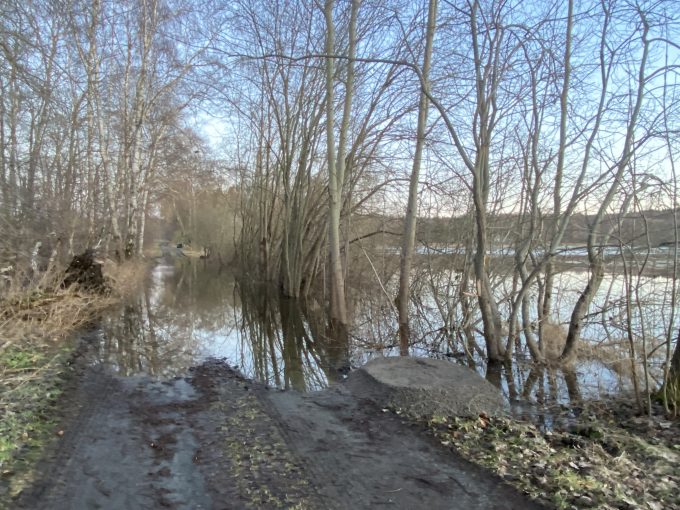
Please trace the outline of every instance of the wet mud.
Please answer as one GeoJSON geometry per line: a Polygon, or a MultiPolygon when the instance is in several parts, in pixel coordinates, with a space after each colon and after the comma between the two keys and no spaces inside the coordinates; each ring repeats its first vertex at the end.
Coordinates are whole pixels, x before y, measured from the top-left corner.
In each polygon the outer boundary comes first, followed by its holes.
{"type": "Polygon", "coordinates": [[[144,509],[339,508],[522,509],[541,508],[494,476],[445,449],[422,430],[375,406],[371,401],[355,397],[342,385],[320,392],[306,394],[276,390],[248,380],[222,361],[210,360],[178,377],[163,381],[145,376],[121,377],[91,359],[85,349],[75,360],[61,406],[63,416],[53,443],[40,464],[34,485],[12,502],[12,508],[35,509],[144,509]]]}

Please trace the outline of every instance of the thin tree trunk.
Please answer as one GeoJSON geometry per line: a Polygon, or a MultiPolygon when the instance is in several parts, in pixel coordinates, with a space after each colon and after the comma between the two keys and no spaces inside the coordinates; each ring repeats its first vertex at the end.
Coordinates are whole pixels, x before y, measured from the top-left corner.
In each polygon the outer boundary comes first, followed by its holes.
{"type": "Polygon", "coordinates": [[[415,245],[415,238],[417,222],[418,196],[418,186],[423,149],[425,144],[425,134],[427,122],[428,110],[429,75],[431,63],[433,42],[436,27],[437,5],[437,0],[429,0],[425,52],[422,71],[422,86],[425,90],[420,93],[419,108],[415,150],[409,188],[409,193],[401,255],[401,264],[398,296],[396,301],[398,311],[399,321],[400,355],[405,356],[409,354],[410,331],[409,318],[410,282],[410,276],[415,245]]]}
{"type": "MultiPolygon", "coordinates": [[[[623,177],[632,156],[635,131],[644,97],[645,83],[646,79],[645,72],[649,51],[649,42],[647,38],[649,26],[644,14],[640,12],[643,31],[641,38],[643,43],[642,54],[638,71],[636,96],[634,105],[627,128],[623,149],[611,184],[601,204],[593,221],[589,226],[588,239],[588,256],[590,268],[590,276],[587,285],[581,294],[572,312],[565,346],[559,360],[566,365],[572,364],[576,360],[577,350],[584,319],[593,298],[597,292],[604,276],[604,265],[602,247],[607,244],[614,227],[602,234],[599,231],[608,208],[621,188],[623,177]]],[[[624,215],[634,195],[629,195],[625,200],[620,213],[624,215]]]]}
{"type": "Polygon", "coordinates": [[[667,409],[672,409],[677,416],[680,405],[680,332],[676,340],[676,345],[670,364],[668,374],[663,386],[662,395],[664,399],[664,403],[667,409]]]}
{"type": "Polygon", "coordinates": [[[346,329],[348,321],[340,249],[341,245],[340,232],[340,221],[342,182],[340,181],[336,165],[334,128],[334,81],[335,67],[333,58],[334,46],[333,0],[325,0],[324,13],[326,24],[326,38],[325,42],[326,62],[326,124],[327,146],[327,160],[329,181],[328,185],[329,199],[329,227],[330,289],[330,313],[332,326],[341,329],[346,329]]]}
{"type": "MultiPolygon", "coordinates": [[[[553,228],[557,229],[562,207],[561,202],[562,184],[567,141],[568,102],[571,73],[571,51],[572,41],[574,0],[568,0],[568,6],[564,61],[564,73],[560,98],[560,123],[558,156],[553,193],[553,228]]],[[[545,348],[545,342],[543,342],[542,327],[549,319],[552,313],[552,294],[554,283],[554,270],[552,260],[549,260],[545,268],[544,293],[542,299],[541,315],[539,319],[539,336],[541,340],[541,347],[545,348]]]]}

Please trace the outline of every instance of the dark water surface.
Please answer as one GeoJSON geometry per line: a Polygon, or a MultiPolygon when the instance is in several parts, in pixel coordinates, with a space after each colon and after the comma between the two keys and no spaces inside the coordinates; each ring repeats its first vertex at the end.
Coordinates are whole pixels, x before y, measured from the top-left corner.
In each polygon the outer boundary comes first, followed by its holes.
{"type": "MultiPolygon", "coordinates": [[[[345,377],[349,369],[359,367],[374,356],[398,355],[396,344],[397,318],[382,292],[372,292],[368,289],[355,293],[351,308],[355,322],[346,341],[339,341],[329,334],[322,305],[314,301],[302,302],[281,296],[275,289],[241,278],[227,270],[220,271],[199,262],[172,265],[160,264],[155,267],[143,291],[134,299],[105,317],[101,325],[97,360],[121,375],[145,374],[164,378],[179,375],[208,358],[224,358],[245,375],[275,387],[311,391],[324,388],[331,382],[345,377]]],[[[532,368],[531,362],[518,358],[512,365],[489,371],[480,360],[469,359],[443,340],[436,322],[436,315],[423,303],[417,311],[421,331],[414,331],[417,342],[413,349],[413,355],[436,357],[470,365],[501,388],[516,414],[550,422],[554,409],[569,407],[581,399],[593,399],[629,391],[631,382],[623,373],[598,361],[584,361],[572,372],[532,368]]]]}

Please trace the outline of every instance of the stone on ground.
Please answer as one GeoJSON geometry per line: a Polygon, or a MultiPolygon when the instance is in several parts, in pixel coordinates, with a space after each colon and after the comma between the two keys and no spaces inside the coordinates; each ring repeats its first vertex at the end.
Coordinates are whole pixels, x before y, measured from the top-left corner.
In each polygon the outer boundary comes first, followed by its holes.
{"type": "Polygon", "coordinates": [[[477,416],[481,414],[496,415],[503,413],[503,400],[499,389],[494,386],[471,369],[444,360],[404,357],[376,358],[351,374],[347,382],[349,389],[358,397],[371,399],[382,407],[399,408],[416,415],[477,416]]]}

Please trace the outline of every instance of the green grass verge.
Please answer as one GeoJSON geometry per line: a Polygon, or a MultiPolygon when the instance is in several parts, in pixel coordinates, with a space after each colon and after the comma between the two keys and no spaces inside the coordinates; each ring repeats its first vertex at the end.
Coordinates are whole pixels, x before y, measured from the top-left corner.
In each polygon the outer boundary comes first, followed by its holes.
{"type": "Polygon", "coordinates": [[[63,345],[57,349],[26,344],[20,347],[12,346],[0,352],[0,506],[15,497],[31,480],[35,464],[43,452],[45,445],[53,439],[56,432],[57,401],[63,390],[63,375],[67,368],[66,362],[70,357],[72,350],[71,346],[63,345]]]}

